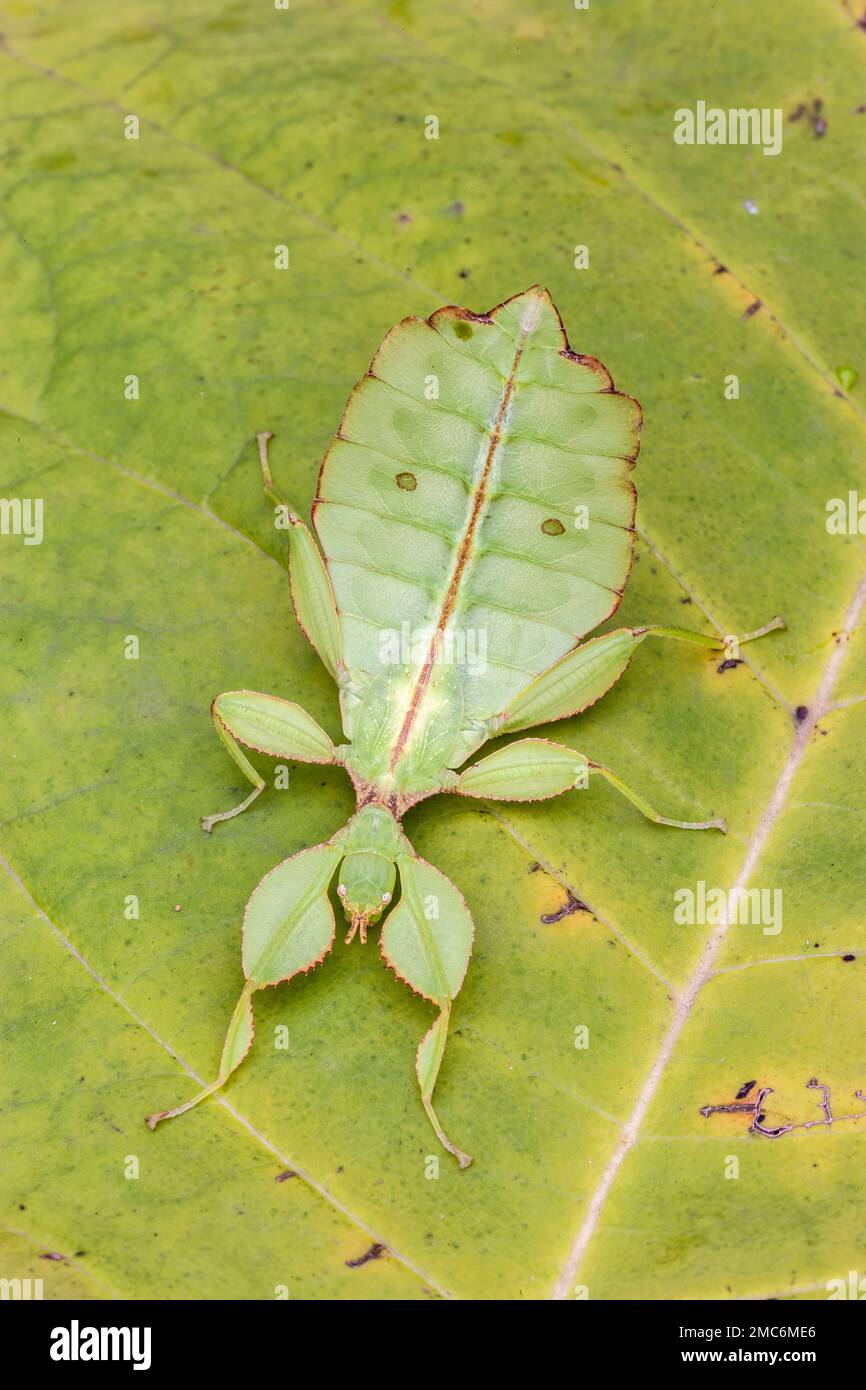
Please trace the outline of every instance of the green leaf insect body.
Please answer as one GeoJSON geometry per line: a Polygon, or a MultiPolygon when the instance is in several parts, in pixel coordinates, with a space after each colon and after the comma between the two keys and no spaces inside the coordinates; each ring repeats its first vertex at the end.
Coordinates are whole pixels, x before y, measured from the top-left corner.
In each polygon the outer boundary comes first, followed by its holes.
{"type": "Polygon", "coordinates": [[[398,976],[440,1011],[417,1051],[416,1068],[424,1108],[440,1141],[465,1168],[471,1161],[446,1135],[431,1104],[453,1006],[472,954],[473,921],[462,895],[440,871],[416,855],[400,826],[406,809],[439,792],[508,802],[547,799],[586,785],[592,773],[606,778],[652,821],[686,829],[726,829],[723,820],[681,822],[664,817],[609,769],[543,737],[515,740],[467,767],[467,762],[490,739],[575,715],[596,702],[624,672],[638,646],[649,636],[678,638],[716,649],[721,639],[672,627],[621,628],[581,644],[581,639],[616,611],[632,564],[636,495],[630,474],[638,452],[641,412],[637,401],[617,391],[601,362],[572,351],[549,293],[536,285],[483,315],[448,306],[424,320],[409,317],[390,332],[350,397],[337,435],[323,462],[312,517],[321,550],[299,515],[275,493],[267,458],[268,433],[258,436],[266,493],[288,519],[290,588],[298,621],[338,685],[345,743],[337,747],[303,708],[275,696],[244,690],[218,694],[210,710],[218,736],[254,789],[237,807],[202,820],[205,831],[245,811],[265,785],[243,748],[293,761],[342,765],[358,794],[356,815],[327,842],[294,855],[267,873],[248,899],[243,926],[244,987],[228,1030],[217,1080],[189,1102],[147,1118],[149,1127],[184,1112],[223,1085],[250,1050],[253,1034],[252,995],[321,963],[336,937],[329,889],[335,879],[353,940],[384,917],[379,950],[398,976]]]}

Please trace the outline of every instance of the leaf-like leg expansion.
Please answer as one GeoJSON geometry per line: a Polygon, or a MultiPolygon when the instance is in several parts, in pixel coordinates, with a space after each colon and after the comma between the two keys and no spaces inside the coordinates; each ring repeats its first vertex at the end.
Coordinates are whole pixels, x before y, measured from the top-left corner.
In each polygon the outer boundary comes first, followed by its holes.
{"type": "Polygon", "coordinates": [[[445,1048],[452,1000],[447,999],[443,1002],[440,1014],[420,1044],[416,1056],[416,1069],[425,1111],[438,1138],[444,1147],[457,1158],[461,1169],[468,1167],[473,1159],[454,1144],[444,1132],[432,1104],[432,1096],[445,1048]]]}
{"type": "MultiPolygon", "coordinates": [[[[708,649],[720,650],[726,647],[727,639],[672,626],[647,626],[643,627],[618,629],[587,642],[568,653],[525,687],[511,702],[509,708],[490,722],[491,734],[513,732],[576,715],[600,699],[624,673],[637,647],[650,635],[689,642],[708,649]]],[[[761,628],[736,639],[739,644],[751,641],[785,625],[781,617],[775,617],[761,628]]]]}
{"type": "Polygon", "coordinates": [[[154,1113],[146,1117],[146,1125],[153,1131],[161,1121],[175,1117],[189,1110],[223,1086],[231,1074],[245,1058],[252,1044],[254,1031],[252,996],[256,986],[247,980],[227,1031],[217,1079],[190,1100],[168,1111],[154,1113]]]}
{"type": "Polygon", "coordinates": [[[281,983],[318,965],[331,948],[335,934],[335,922],[326,891],[344,851],[340,842],[327,842],[290,857],[264,876],[253,892],[246,906],[243,933],[243,962],[246,982],[228,1029],[217,1079],[192,1099],[172,1109],[147,1116],[146,1122],[152,1130],[162,1120],[181,1115],[220,1088],[245,1058],[253,1040],[252,994],[263,986],[281,983]]]}
{"type": "Polygon", "coordinates": [[[333,744],[324,730],[299,705],[262,693],[242,690],[226,692],[216,697],[211,706],[211,715],[217,734],[233,760],[253,786],[253,791],[237,807],[201,819],[202,828],[209,833],[215,823],[236,817],[255,800],[264,788],[264,780],[242,752],[240,744],[265,754],[297,762],[332,763],[337,761],[333,744]]]}
{"type": "Polygon", "coordinates": [[[699,822],[687,822],[665,817],[658,812],[637,792],[631,788],[609,769],[603,765],[589,761],[589,772],[601,775],[619,791],[648,819],[656,823],[689,830],[698,830],[717,829],[727,834],[727,823],[723,817],[699,822]]]}
{"type": "Polygon", "coordinates": [[[214,702],[211,708],[211,715],[217,734],[233,760],[253,786],[253,791],[235,807],[227,811],[202,817],[200,823],[203,830],[207,833],[211,833],[214,823],[230,819],[242,813],[255,800],[265,787],[265,781],[245,756],[238,744],[217,716],[214,702]]]}
{"type": "Polygon", "coordinates": [[[506,801],[525,801],[546,799],[557,796],[576,787],[584,787],[588,784],[589,762],[584,755],[569,748],[541,738],[530,738],[517,741],[489,755],[461,773],[453,790],[459,795],[506,801]]]}
{"type": "Polygon", "coordinates": [[[678,821],[661,815],[641,796],[603,765],[595,763],[579,752],[547,740],[531,738],[519,740],[491,754],[463,772],[453,790],[462,795],[502,801],[524,801],[552,798],[572,789],[587,787],[589,774],[601,774],[624,795],[649,819],[657,823],[688,829],[727,829],[725,821],[721,819],[699,822],[678,821]]]}
{"type": "Polygon", "coordinates": [[[462,1168],[472,1160],[446,1137],[432,1107],[431,1098],[444,1051],[451,1004],[461,987],[471,953],[474,930],[473,921],[462,895],[446,876],[413,853],[404,853],[397,857],[401,888],[401,899],[385,923],[380,940],[380,950],[385,961],[410,988],[439,1005],[440,1015],[421,1043],[416,1058],[416,1069],[425,1110],[440,1141],[458,1160],[462,1168]]]}
{"type": "Polygon", "coordinates": [[[338,612],[331,582],[322,556],[309,530],[297,512],[276,493],[268,461],[267,445],[273,434],[265,430],[257,435],[257,440],[265,493],[274,505],[285,509],[289,538],[289,574],[293,604],[299,625],[335,680],[339,680],[343,665],[338,612]]]}

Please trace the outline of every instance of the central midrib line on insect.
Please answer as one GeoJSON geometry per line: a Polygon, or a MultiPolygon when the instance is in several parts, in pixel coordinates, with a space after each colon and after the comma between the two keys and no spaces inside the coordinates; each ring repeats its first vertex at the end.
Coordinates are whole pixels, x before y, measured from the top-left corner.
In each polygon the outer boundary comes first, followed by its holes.
{"type": "Polygon", "coordinates": [[[500,396],[482,466],[472,491],[467,523],[457,551],[457,556],[442,603],[436,625],[410,699],[409,705],[391,754],[389,773],[393,771],[405,747],[431,676],[439,644],[456,606],[461,584],[470,566],[473,542],[484,513],[490,479],[495,465],[504,425],[516,383],[516,377],[527,339],[536,326],[541,300],[535,296],[523,319],[511,367],[500,396]]]}

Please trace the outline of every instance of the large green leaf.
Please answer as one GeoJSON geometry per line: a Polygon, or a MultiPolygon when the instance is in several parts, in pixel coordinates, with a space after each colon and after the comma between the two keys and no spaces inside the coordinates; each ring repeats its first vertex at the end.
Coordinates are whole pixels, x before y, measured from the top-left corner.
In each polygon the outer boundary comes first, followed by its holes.
{"type": "Polygon", "coordinates": [[[43,544],[0,536],[4,612],[2,849],[4,970],[2,1131],[3,1275],[45,1273],[46,1293],[175,1297],[420,1297],[642,1296],[826,1295],[826,1281],[857,1267],[863,1248],[863,1119],[793,1130],[774,1140],[749,1133],[749,1114],[699,1113],[731,1100],[747,1079],[767,1088],[765,1127],[822,1118],[813,1078],[829,1086],[834,1116],[856,1113],[865,1081],[862,889],[866,662],[862,537],[827,534],[825,503],[862,485],[862,384],[862,316],[854,312],[862,230],[862,36],[843,5],[731,3],[716,11],[632,1],[580,11],[544,3],[293,5],[287,12],[244,4],[115,7],[9,0],[4,19],[3,321],[0,325],[0,493],[45,499],[43,544]],[[476,1159],[430,1177],[431,1138],[415,1092],[414,1054],[434,1012],[386,973],[375,948],[341,945],[316,972],[257,996],[255,1046],[225,1093],[150,1135],[142,1116],[213,1075],[239,990],[242,905],[264,872],[343,825],[353,801],[339,770],[305,766],[208,839],[197,820],[245,792],[207,717],[216,692],[254,688],[298,702],[338,738],[335,687],[289,615],[284,542],[261,498],[254,432],[270,427],[275,480],[306,513],[319,465],[351,389],[391,324],[452,301],[481,311],[536,281],[549,286],[577,351],[598,356],[644,408],[637,563],[617,623],[686,622],[722,632],[747,631],[781,610],[789,628],[747,649],[738,668],[647,641],[612,694],[554,736],[615,769],[672,816],[727,816],[728,839],[652,827],[603,785],[546,804],[486,810],[445,797],[412,811],[406,830],[419,853],[457,883],[476,919],[476,941],[436,1093],[439,1113],[476,1159]],[[783,153],[673,145],[673,109],[698,100],[796,110],[820,97],[827,125],[785,121],[783,153]],[[674,892],[699,882],[783,890],[783,929],[676,925],[674,892]],[[375,1241],[392,1254],[349,1267],[375,1241]],[[575,245],[589,247],[590,269],[574,269],[575,245]],[[123,138],[128,115],[140,117],[139,140],[123,138]]]}

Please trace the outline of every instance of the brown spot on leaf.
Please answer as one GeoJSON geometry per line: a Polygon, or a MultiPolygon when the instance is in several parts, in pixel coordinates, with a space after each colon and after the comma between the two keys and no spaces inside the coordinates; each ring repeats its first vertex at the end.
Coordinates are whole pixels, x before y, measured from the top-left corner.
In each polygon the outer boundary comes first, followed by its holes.
{"type": "Polygon", "coordinates": [[[547,518],[541,525],[541,529],[543,533],[549,536],[557,536],[565,533],[565,527],[561,521],[556,518],[547,518]]]}
{"type": "Polygon", "coordinates": [[[589,912],[589,906],[574,896],[568,889],[565,903],[557,910],[548,914],[542,914],[540,918],[541,922],[547,925],[555,923],[567,916],[579,911],[589,912]]]}
{"type": "Polygon", "coordinates": [[[464,340],[469,340],[473,335],[473,328],[469,323],[462,319],[458,319],[455,323],[454,327],[455,335],[464,340]]]}
{"type": "Polygon", "coordinates": [[[803,705],[798,705],[795,711],[795,719],[800,723],[804,721],[807,717],[809,712],[807,706],[803,705]]]}
{"type": "Polygon", "coordinates": [[[748,1081],[742,1085],[736,1094],[735,1100],[741,1100],[745,1098],[756,1084],[754,1079],[748,1081]]]}
{"type": "Polygon", "coordinates": [[[717,668],[717,673],[722,674],[726,671],[737,667],[741,664],[744,664],[741,659],[728,658],[721,662],[717,668]]]}
{"type": "Polygon", "coordinates": [[[395,480],[399,488],[408,491],[414,491],[417,487],[417,478],[411,471],[404,471],[395,475],[395,480]]]}
{"type": "Polygon", "coordinates": [[[383,1244],[375,1242],[360,1256],[354,1259],[345,1261],[346,1266],[350,1268],[358,1268],[373,1260],[379,1259],[387,1253],[387,1247],[383,1244]]]}

